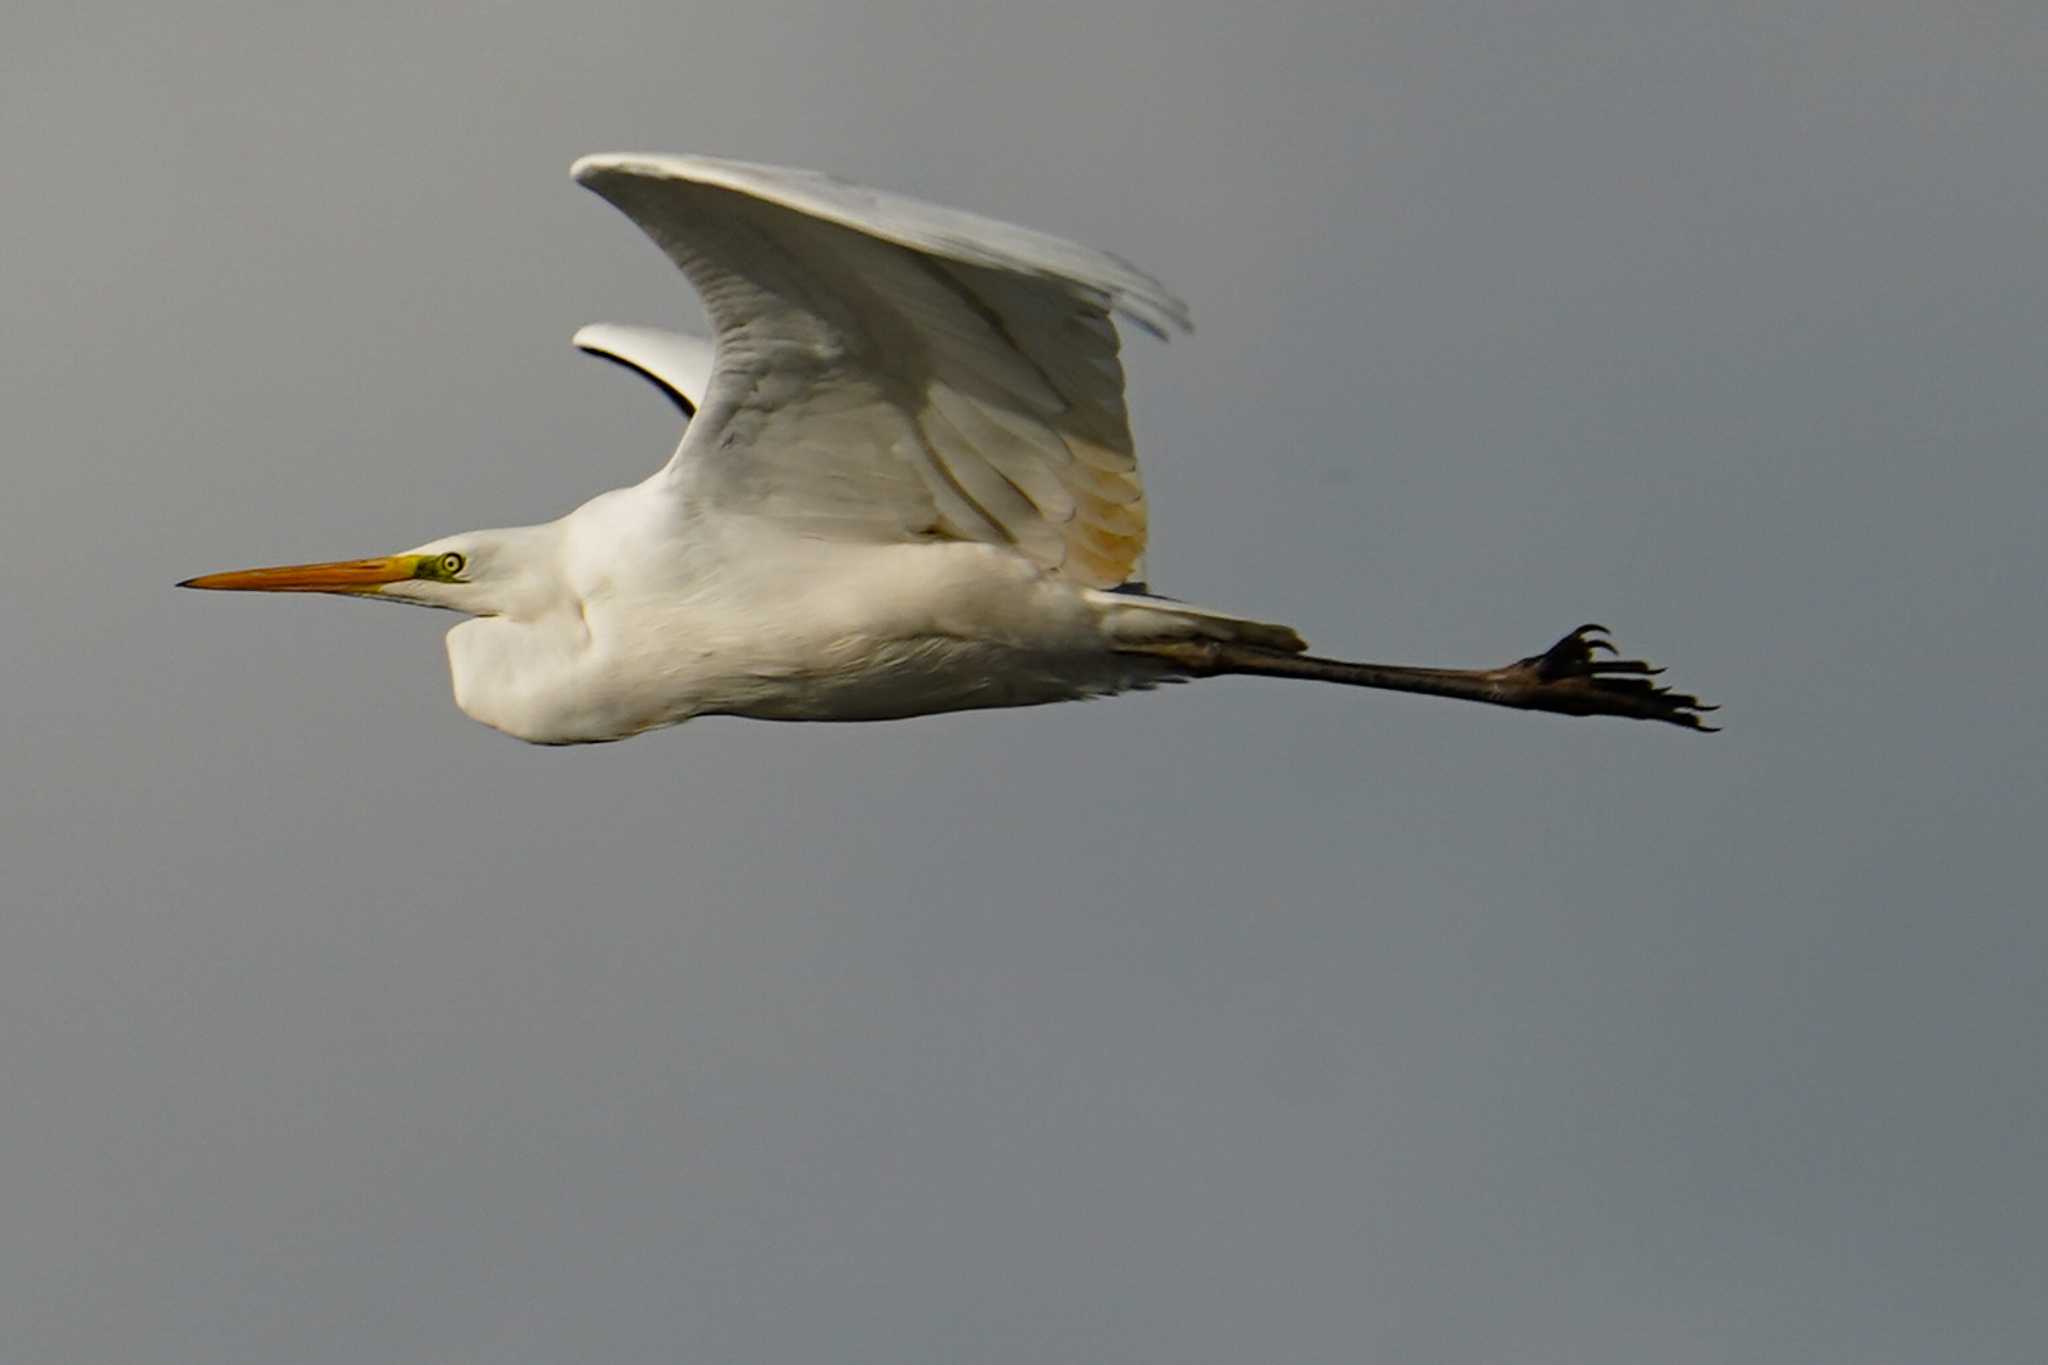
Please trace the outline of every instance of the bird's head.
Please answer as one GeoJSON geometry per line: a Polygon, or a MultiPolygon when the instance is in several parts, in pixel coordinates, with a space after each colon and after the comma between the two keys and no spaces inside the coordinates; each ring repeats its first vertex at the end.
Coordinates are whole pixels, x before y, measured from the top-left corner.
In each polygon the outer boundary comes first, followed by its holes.
{"type": "Polygon", "coordinates": [[[518,528],[511,530],[470,532],[443,538],[404,553],[384,557],[268,567],[204,575],[180,582],[179,587],[213,590],[279,592],[315,592],[404,602],[484,616],[515,612],[533,594],[546,567],[545,547],[534,534],[544,528],[518,528]]]}

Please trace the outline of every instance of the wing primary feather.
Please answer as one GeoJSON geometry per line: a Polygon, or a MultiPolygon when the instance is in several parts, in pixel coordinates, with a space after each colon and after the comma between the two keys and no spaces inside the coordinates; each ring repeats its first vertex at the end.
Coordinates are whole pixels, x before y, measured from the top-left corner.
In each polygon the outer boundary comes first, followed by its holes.
{"type": "Polygon", "coordinates": [[[1193,330],[1188,306],[1155,279],[1118,256],[992,218],[854,184],[822,173],[709,156],[603,152],[578,159],[570,172],[577,181],[602,193],[601,183],[611,175],[680,180],[728,189],[930,254],[977,265],[1078,284],[1098,291],[1129,317],[1157,336],[1193,330]]]}

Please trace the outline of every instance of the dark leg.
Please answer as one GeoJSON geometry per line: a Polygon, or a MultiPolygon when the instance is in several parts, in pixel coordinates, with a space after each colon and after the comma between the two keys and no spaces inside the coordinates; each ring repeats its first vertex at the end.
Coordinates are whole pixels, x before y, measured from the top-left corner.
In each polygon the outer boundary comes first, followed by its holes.
{"type": "Polygon", "coordinates": [[[1718,729],[1703,722],[1702,715],[1717,708],[1651,681],[1663,671],[1641,660],[1597,657],[1617,653],[1601,626],[1585,625],[1567,635],[1546,651],[1495,669],[1439,669],[1349,662],[1228,643],[1174,643],[1145,650],[1175,661],[1196,677],[1235,674],[1300,678],[1473,701],[1514,708],[1580,716],[1605,715],[1664,722],[1701,731],[1718,729]]]}

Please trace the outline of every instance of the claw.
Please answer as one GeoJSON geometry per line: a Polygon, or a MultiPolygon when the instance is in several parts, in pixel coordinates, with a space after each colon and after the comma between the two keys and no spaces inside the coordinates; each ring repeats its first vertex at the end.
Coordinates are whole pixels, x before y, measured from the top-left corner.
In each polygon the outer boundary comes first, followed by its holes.
{"type": "Polygon", "coordinates": [[[1575,715],[1609,715],[1655,720],[1707,732],[1720,728],[1702,723],[1699,713],[1716,709],[1691,696],[1650,681],[1666,671],[1642,659],[1598,656],[1618,656],[1618,648],[1605,637],[1608,628],[1590,622],[1567,634],[1543,653],[1523,660],[1500,671],[1525,689],[1526,700],[1507,703],[1575,715]]]}

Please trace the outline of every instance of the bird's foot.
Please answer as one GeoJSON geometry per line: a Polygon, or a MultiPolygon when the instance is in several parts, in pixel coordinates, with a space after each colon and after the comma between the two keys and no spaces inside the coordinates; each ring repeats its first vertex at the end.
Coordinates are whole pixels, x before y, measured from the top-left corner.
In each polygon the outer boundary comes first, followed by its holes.
{"type": "Polygon", "coordinates": [[[1603,715],[1658,721],[1706,732],[1720,728],[1703,722],[1703,714],[1719,708],[1652,681],[1665,670],[1638,659],[1620,659],[1603,626],[1589,623],[1572,631],[1544,652],[1490,672],[1505,705],[1578,716],[1603,715]]]}

